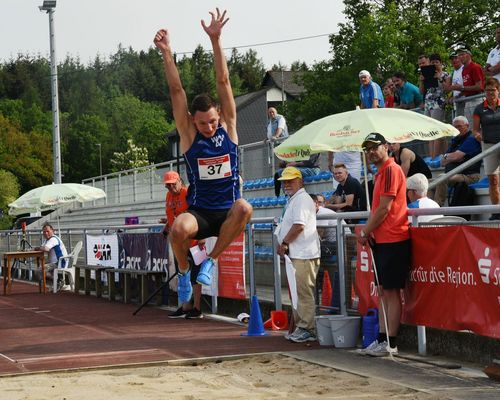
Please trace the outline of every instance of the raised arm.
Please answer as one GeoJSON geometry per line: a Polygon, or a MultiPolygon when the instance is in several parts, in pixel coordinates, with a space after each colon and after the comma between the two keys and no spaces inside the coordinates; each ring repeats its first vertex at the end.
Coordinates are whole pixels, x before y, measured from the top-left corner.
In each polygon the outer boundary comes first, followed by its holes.
{"type": "Polygon", "coordinates": [[[183,152],[190,147],[196,133],[196,130],[190,118],[187,103],[186,93],[183,88],[177,68],[175,64],[170,45],[169,35],[167,29],[161,29],[156,34],[154,38],[154,44],[159,49],[162,54],[164,65],[164,70],[171,98],[174,118],[178,132],[179,132],[181,148],[183,152]]]}
{"type": "Polygon", "coordinates": [[[222,12],[216,7],[216,12],[210,12],[211,18],[210,25],[207,26],[203,20],[201,22],[203,28],[211,40],[214,55],[216,78],[216,86],[221,108],[221,122],[226,125],[227,132],[234,143],[238,144],[238,138],[236,128],[236,107],[233,95],[225,56],[223,52],[220,40],[222,29],[229,19],[226,16],[226,11],[222,12]]]}

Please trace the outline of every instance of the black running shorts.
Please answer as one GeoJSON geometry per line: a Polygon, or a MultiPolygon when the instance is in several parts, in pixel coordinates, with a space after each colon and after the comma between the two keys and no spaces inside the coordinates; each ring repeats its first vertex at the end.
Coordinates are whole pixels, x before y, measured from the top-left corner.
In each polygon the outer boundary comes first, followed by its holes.
{"type": "Polygon", "coordinates": [[[194,239],[201,240],[213,236],[219,236],[220,229],[222,225],[225,221],[227,217],[229,210],[210,210],[197,208],[193,207],[189,207],[186,212],[191,214],[196,218],[198,226],[198,232],[194,239]]]}
{"type": "Polygon", "coordinates": [[[390,243],[378,243],[374,245],[373,250],[377,275],[378,273],[379,284],[384,289],[401,289],[405,287],[409,273],[411,262],[411,240],[405,240],[405,241],[390,243]]]}

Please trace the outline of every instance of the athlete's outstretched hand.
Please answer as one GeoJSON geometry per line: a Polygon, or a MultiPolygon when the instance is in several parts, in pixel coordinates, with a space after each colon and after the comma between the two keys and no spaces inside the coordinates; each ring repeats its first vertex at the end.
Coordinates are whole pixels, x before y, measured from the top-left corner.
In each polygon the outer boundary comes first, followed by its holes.
{"type": "Polygon", "coordinates": [[[219,9],[220,8],[216,8],[216,12],[210,11],[211,18],[210,25],[206,25],[204,20],[201,20],[202,27],[209,36],[211,38],[219,38],[221,34],[222,28],[227,22],[230,18],[226,18],[226,9],[221,13],[219,9]]]}
{"type": "Polygon", "coordinates": [[[168,31],[165,29],[160,29],[155,35],[154,39],[154,43],[157,48],[161,51],[164,51],[170,48],[170,43],[168,31]]]}

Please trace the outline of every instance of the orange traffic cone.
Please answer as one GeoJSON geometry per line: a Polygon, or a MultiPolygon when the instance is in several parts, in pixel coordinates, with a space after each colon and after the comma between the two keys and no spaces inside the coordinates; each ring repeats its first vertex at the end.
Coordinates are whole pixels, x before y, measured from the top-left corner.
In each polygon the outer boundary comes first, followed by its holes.
{"type": "Polygon", "coordinates": [[[329,271],[324,271],[323,280],[321,305],[330,307],[332,304],[332,287],[328,272],[329,271]]]}

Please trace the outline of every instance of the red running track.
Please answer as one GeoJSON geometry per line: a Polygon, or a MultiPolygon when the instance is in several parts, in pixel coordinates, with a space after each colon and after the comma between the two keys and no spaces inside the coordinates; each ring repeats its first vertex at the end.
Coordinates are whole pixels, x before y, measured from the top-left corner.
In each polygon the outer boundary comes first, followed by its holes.
{"type": "Polygon", "coordinates": [[[150,306],[143,308],[136,316],[132,315],[138,305],[119,303],[93,297],[66,292],[39,294],[37,286],[15,281],[12,286],[12,293],[7,296],[0,295],[0,375],[80,368],[95,367],[189,359],[282,351],[293,351],[319,348],[318,344],[295,344],[283,339],[283,332],[272,332],[266,337],[247,337],[240,334],[246,332],[246,327],[228,322],[207,318],[193,320],[169,319],[165,310],[150,306]]]}

